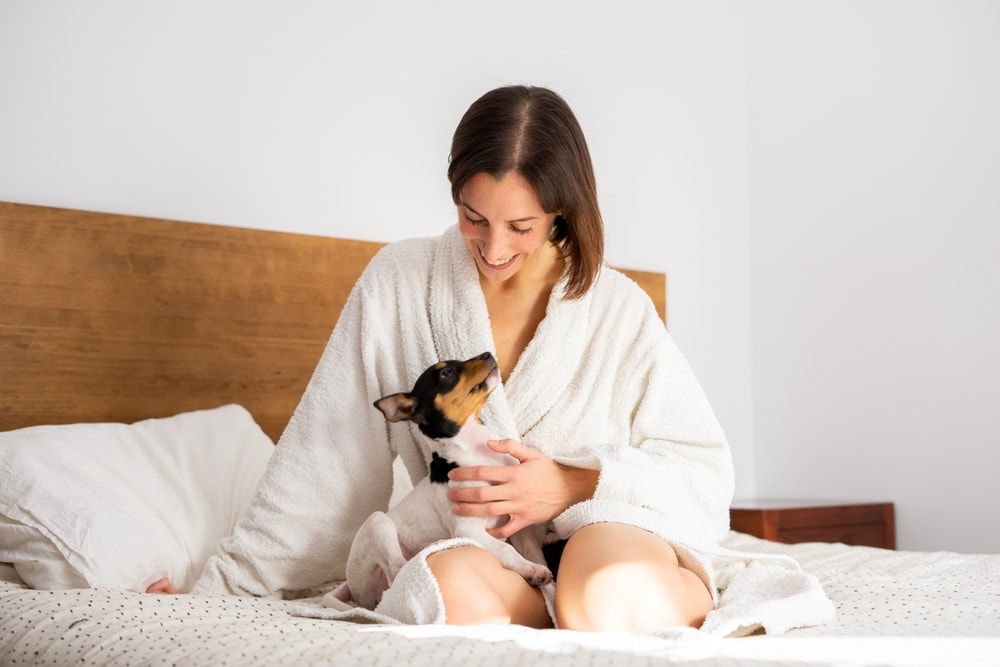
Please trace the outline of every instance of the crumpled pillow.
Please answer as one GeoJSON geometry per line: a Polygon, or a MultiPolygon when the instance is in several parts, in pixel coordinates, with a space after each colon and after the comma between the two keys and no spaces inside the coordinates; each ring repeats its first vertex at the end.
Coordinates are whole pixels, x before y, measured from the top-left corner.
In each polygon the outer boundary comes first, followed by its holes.
{"type": "Polygon", "coordinates": [[[143,591],[154,581],[167,576],[181,591],[188,591],[222,538],[230,534],[255,492],[274,446],[246,409],[236,404],[128,424],[96,423],[31,427],[0,433],[0,562],[12,563],[22,580],[35,589],[91,587],[143,591]]]}

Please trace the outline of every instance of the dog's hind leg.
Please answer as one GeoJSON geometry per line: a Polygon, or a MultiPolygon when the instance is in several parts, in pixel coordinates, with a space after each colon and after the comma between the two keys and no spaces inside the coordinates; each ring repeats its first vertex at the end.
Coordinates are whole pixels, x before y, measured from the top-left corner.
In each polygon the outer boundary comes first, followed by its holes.
{"type": "Polygon", "coordinates": [[[545,557],[538,536],[536,526],[529,526],[520,530],[509,538],[509,542],[517,551],[530,561],[541,564],[545,564],[545,557]]]}
{"type": "Polygon", "coordinates": [[[510,544],[491,537],[493,544],[486,547],[498,557],[505,568],[518,573],[530,584],[534,586],[539,586],[552,582],[552,574],[546,565],[533,562],[523,556],[510,544]]]}
{"type": "Polygon", "coordinates": [[[347,564],[347,585],[350,590],[352,600],[360,605],[370,609],[374,608],[380,600],[384,592],[392,583],[406,560],[400,544],[396,526],[385,512],[373,512],[360,528],[353,541],[347,564]]]}
{"type": "Polygon", "coordinates": [[[540,562],[533,562],[517,551],[510,543],[493,537],[486,530],[485,524],[478,518],[458,517],[456,520],[455,535],[472,539],[492,553],[497,557],[505,568],[518,573],[530,584],[534,586],[539,586],[552,582],[552,574],[544,562],[544,558],[539,558],[540,562]]]}

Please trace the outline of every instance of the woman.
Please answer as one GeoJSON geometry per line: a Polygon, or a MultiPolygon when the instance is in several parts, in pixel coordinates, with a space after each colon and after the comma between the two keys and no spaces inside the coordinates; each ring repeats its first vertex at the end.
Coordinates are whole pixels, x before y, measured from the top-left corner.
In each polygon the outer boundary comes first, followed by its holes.
{"type": "Polygon", "coordinates": [[[469,108],[455,132],[448,172],[459,221],[439,238],[409,240],[387,246],[372,262],[355,287],[310,384],[274,454],[261,487],[244,520],[208,564],[194,591],[264,595],[313,587],[342,576],[351,538],[370,512],[385,508],[390,493],[392,457],[400,456],[414,480],[426,474],[427,452],[415,430],[404,424],[387,425],[370,405],[375,398],[409,387],[422,368],[439,359],[461,359],[490,349],[498,359],[503,380],[482,416],[500,438],[490,445],[519,459],[521,466],[457,468],[451,479],[487,481],[487,486],[451,489],[456,514],[511,517],[495,534],[504,538],[528,524],[549,523],[558,538],[545,549],[556,576],[554,602],[477,546],[456,546],[423,554],[408,563],[382,602],[429,575],[437,591],[428,598],[439,610],[407,616],[415,621],[438,620],[453,624],[514,623],[528,626],[649,633],[668,626],[699,626],[715,602],[710,553],[726,531],[733,483],[730,451],[703,393],[642,291],[622,275],[603,266],[603,228],[587,144],[572,111],[557,94],[542,88],[511,86],[489,91],[469,108]]]}

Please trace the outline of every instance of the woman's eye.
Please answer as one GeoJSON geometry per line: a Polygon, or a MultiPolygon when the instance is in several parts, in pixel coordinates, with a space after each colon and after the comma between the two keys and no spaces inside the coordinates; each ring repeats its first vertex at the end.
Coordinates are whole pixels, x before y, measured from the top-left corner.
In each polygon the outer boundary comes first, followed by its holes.
{"type": "Polygon", "coordinates": [[[462,211],[464,217],[467,222],[474,225],[479,225],[484,224],[487,222],[485,218],[474,213],[469,209],[463,206],[462,211]]]}
{"type": "Polygon", "coordinates": [[[514,226],[510,226],[510,230],[515,233],[521,235],[525,235],[531,232],[532,230],[530,227],[525,229],[519,228],[514,226]]]}

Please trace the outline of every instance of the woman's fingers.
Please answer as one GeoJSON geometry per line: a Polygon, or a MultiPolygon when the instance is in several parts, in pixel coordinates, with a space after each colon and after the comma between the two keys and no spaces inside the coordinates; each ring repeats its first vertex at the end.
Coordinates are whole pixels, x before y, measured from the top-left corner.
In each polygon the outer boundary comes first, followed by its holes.
{"type": "Polygon", "coordinates": [[[515,512],[515,505],[509,502],[501,501],[500,502],[482,503],[453,504],[452,509],[455,514],[462,516],[474,516],[488,518],[505,516],[506,520],[486,531],[494,537],[500,539],[506,539],[530,523],[515,512]]]}
{"type": "Polygon", "coordinates": [[[513,466],[460,466],[449,471],[449,480],[459,482],[485,482],[489,484],[495,484],[507,482],[511,479],[512,475],[513,466]]]}
{"type": "Polygon", "coordinates": [[[496,452],[510,455],[515,458],[521,463],[523,463],[533,458],[537,458],[543,456],[539,451],[514,439],[509,438],[500,440],[491,440],[487,441],[487,445],[496,452]]]}

